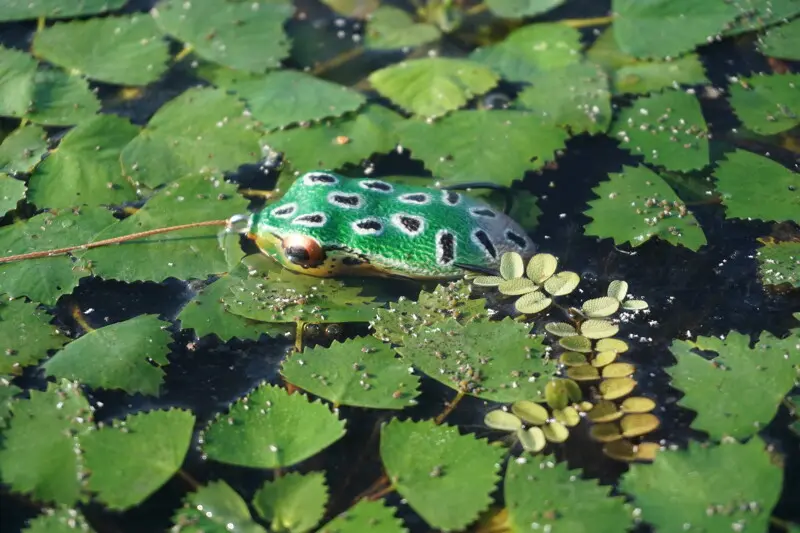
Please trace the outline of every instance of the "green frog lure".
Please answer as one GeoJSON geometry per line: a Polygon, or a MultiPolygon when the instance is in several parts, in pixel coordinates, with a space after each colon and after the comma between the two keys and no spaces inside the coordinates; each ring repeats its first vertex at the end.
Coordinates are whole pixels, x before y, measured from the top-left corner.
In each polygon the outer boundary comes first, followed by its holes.
{"type": "Polygon", "coordinates": [[[350,178],[326,171],[313,171],[300,176],[281,199],[249,217],[246,233],[265,252],[289,270],[320,277],[355,275],[411,278],[416,279],[447,279],[461,277],[466,271],[496,272],[503,253],[513,251],[527,258],[533,255],[536,247],[521,226],[505,214],[476,199],[452,190],[410,186],[370,178],[350,178]]]}

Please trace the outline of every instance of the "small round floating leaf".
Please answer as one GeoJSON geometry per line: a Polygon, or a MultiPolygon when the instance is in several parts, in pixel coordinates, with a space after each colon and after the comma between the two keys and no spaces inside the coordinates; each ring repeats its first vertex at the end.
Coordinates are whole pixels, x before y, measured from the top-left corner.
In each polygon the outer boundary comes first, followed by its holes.
{"type": "Polygon", "coordinates": [[[653,442],[641,442],[636,447],[636,460],[639,461],[651,462],[655,460],[657,453],[661,450],[661,446],[657,443],[653,442]]]}
{"type": "Polygon", "coordinates": [[[499,292],[505,295],[522,295],[536,291],[539,287],[529,279],[523,278],[516,278],[514,279],[507,279],[500,283],[498,287],[499,292]]]}
{"type": "Polygon", "coordinates": [[[546,291],[553,296],[563,296],[569,294],[575,290],[580,282],[580,276],[576,273],[569,271],[563,271],[554,275],[545,281],[543,286],[546,291]]]}
{"type": "Polygon", "coordinates": [[[592,402],[586,401],[582,401],[575,405],[575,407],[579,410],[579,412],[587,413],[593,409],[594,405],[592,402]]]}
{"type": "Polygon", "coordinates": [[[559,340],[559,345],[568,350],[584,353],[587,353],[592,351],[591,341],[586,337],[579,335],[564,337],[559,340]]]}
{"type": "Polygon", "coordinates": [[[486,414],[484,418],[484,424],[492,429],[503,431],[516,431],[522,427],[522,421],[514,414],[508,412],[501,409],[497,409],[486,414]]]}
{"type": "Polygon", "coordinates": [[[580,402],[583,398],[583,394],[581,389],[578,383],[571,379],[563,379],[564,386],[565,386],[567,391],[570,403],[575,403],[580,402]]]}
{"type": "Polygon", "coordinates": [[[620,362],[615,362],[602,368],[602,374],[603,378],[620,378],[630,376],[635,372],[635,368],[632,364],[620,362]]]}
{"type": "Polygon", "coordinates": [[[613,351],[603,351],[598,353],[597,353],[591,362],[592,366],[600,368],[610,364],[616,360],[618,353],[613,351]]]}
{"type": "Polygon", "coordinates": [[[627,293],[628,289],[628,283],[622,280],[613,280],[609,285],[607,292],[607,296],[617,299],[618,301],[622,301],[625,297],[627,293]]]}
{"type": "Polygon", "coordinates": [[[568,427],[572,427],[576,426],[580,423],[581,417],[579,413],[573,406],[568,406],[563,409],[559,410],[555,410],[553,414],[555,420],[568,427]]]}
{"type": "Polygon", "coordinates": [[[578,333],[572,325],[567,323],[561,322],[553,322],[545,324],[545,330],[554,335],[560,337],[564,337],[578,335],[578,333]]]}
{"type": "Polygon", "coordinates": [[[594,381],[600,379],[600,373],[596,367],[589,365],[583,365],[567,368],[566,374],[568,377],[576,381],[594,381]]]}
{"type": "Polygon", "coordinates": [[[649,306],[647,302],[643,300],[627,300],[621,303],[624,310],[641,310],[648,309],[649,306]]]}
{"type": "Polygon", "coordinates": [[[535,314],[540,312],[547,308],[552,303],[552,299],[548,298],[541,292],[535,291],[537,292],[531,292],[518,299],[515,303],[515,307],[520,313],[527,314],[535,314]]]}
{"type": "Polygon", "coordinates": [[[515,252],[506,252],[501,256],[500,271],[501,276],[506,280],[521,278],[525,271],[523,259],[522,259],[521,255],[515,252]]]}
{"type": "Polygon", "coordinates": [[[520,430],[517,432],[517,436],[521,444],[525,450],[534,454],[541,452],[544,448],[546,446],[547,440],[543,431],[542,428],[534,426],[529,428],[526,430],[520,430]]]}
{"type": "Polygon", "coordinates": [[[635,380],[629,377],[621,377],[619,378],[614,378],[606,379],[600,383],[599,388],[602,397],[608,400],[612,400],[624,397],[631,392],[637,384],[635,380]]]}
{"type": "Polygon", "coordinates": [[[497,276],[478,276],[473,279],[472,282],[475,286],[488,287],[493,287],[498,286],[505,280],[501,277],[497,276]]]}
{"type": "Polygon", "coordinates": [[[623,417],[620,422],[621,429],[624,436],[630,438],[641,436],[656,430],[660,425],[660,420],[655,415],[648,413],[638,413],[636,414],[628,414],[623,417]]]}
{"type": "Polygon", "coordinates": [[[559,362],[564,365],[569,367],[576,366],[582,366],[587,364],[586,356],[580,353],[576,352],[563,352],[559,358],[559,362]]]}
{"type": "Polygon", "coordinates": [[[545,437],[549,442],[558,443],[562,443],[566,441],[569,436],[569,429],[561,423],[556,421],[552,421],[541,428],[545,437]]]}
{"type": "Polygon", "coordinates": [[[620,302],[616,298],[608,297],[601,297],[599,298],[591,299],[584,302],[581,309],[586,316],[594,318],[610,316],[616,312],[619,308],[620,302]]]}
{"type": "Polygon", "coordinates": [[[580,329],[582,335],[590,339],[598,339],[610,337],[619,332],[619,326],[607,320],[593,319],[589,319],[581,324],[580,329]]]}
{"type": "Polygon", "coordinates": [[[542,283],[552,276],[556,271],[558,265],[558,261],[556,257],[550,254],[544,253],[533,255],[526,268],[526,276],[536,283],[542,283]]]}
{"type": "Polygon", "coordinates": [[[570,402],[570,395],[564,379],[554,378],[548,382],[545,388],[545,399],[548,405],[553,409],[564,409],[570,402]]]}
{"type": "Polygon", "coordinates": [[[647,413],[655,409],[656,403],[652,399],[644,397],[628,397],[620,405],[621,410],[625,413],[647,413]]]}
{"type": "Polygon", "coordinates": [[[616,441],[606,443],[603,447],[603,453],[609,457],[618,461],[625,462],[631,462],[636,460],[636,445],[625,439],[621,439],[616,441]]]}
{"type": "Polygon", "coordinates": [[[597,342],[596,347],[597,351],[603,352],[604,351],[611,351],[619,353],[622,353],[628,350],[628,345],[624,341],[617,339],[609,338],[605,338],[607,339],[602,339],[597,342]]]}
{"type": "Polygon", "coordinates": [[[620,439],[623,437],[619,427],[615,422],[608,422],[606,423],[598,423],[591,426],[590,431],[590,435],[593,440],[600,442],[612,442],[620,439]]]}
{"type": "Polygon", "coordinates": [[[592,423],[599,424],[612,422],[621,418],[624,413],[620,411],[615,403],[608,400],[601,400],[595,404],[592,409],[588,411],[587,416],[592,423]]]}
{"type": "Polygon", "coordinates": [[[512,413],[527,423],[535,425],[544,425],[550,417],[546,408],[538,403],[527,400],[521,400],[513,403],[511,409],[512,413]]]}

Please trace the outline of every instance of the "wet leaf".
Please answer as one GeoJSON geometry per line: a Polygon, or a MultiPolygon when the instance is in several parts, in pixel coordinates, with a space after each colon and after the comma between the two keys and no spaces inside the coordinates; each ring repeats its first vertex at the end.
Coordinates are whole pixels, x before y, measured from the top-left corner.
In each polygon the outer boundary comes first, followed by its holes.
{"type": "Polygon", "coordinates": [[[705,168],[709,163],[708,129],[702,114],[699,102],[694,95],[676,89],[666,89],[661,93],[640,97],[629,107],[622,109],[609,134],[619,140],[623,146],[633,154],[642,156],[646,162],[675,171],[685,171],[705,168]]]}
{"type": "Polygon", "coordinates": [[[0,303],[0,347],[0,374],[20,374],[22,368],[36,364],[47,355],[49,350],[56,350],[66,343],[69,339],[61,333],[55,325],[49,324],[53,317],[42,310],[37,308],[37,304],[20,299],[12,300],[3,299],[0,303]]]}
{"type": "MultiPolygon", "coordinates": [[[[39,162],[47,150],[47,135],[43,128],[35,125],[20,126],[10,133],[0,144],[0,173],[6,173],[10,174],[30,172],[39,162]]],[[[1,192],[0,199],[5,195],[1,192]]]]}
{"type": "Polygon", "coordinates": [[[224,463],[255,468],[276,468],[290,466],[316,454],[335,442],[344,435],[344,422],[325,405],[319,401],[310,402],[304,393],[289,394],[285,389],[263,383],[232,405],[228,413],[220,413],[203,433],[203,449],[209,458],[224,463]]]}
{"type": "Polygon", "coordinates": [[[142,315],[90,331],[67,345],[43,365],[46,375],[77,380],[91,387],[123,390],[130,394],[139,393],[157,396],[165,373],[161,367],[170,363],[166,356],[170,352],[168,345],[173,339],[165,329],[170,323],[161,320],[155,315],[142,315]]]}
{"type": "Polygon", "coordinates": [[[318,346],[286,359],[282,365],[281,372],[288,382],[336,405],[345,405],[379,409],[401,409],[417,403],[415,399],[419,394],[419,378],[408,373],[408,364],[395,357],[395,351],[374,337],[360,337],[342,342],[334,341],[329,348],[318,346]]]}
{"type": "Polygon", "coordinates": [[[440,116],[463,106],[471,99],[493,88],[498,83],[498,75],[488,68],[472,61],[460,59],[435,57],[409,60],[375,71],[369,77],[369,81],[378,92],[409,112],[427,118],[440,116]]]}
{"type": "Polygon", "coordinates": [[[548,11],[563,4],[566,0],[487,0],[487,4],[492,13],[499,17],[505,18],[516,19],[535,16],[548,11]]]}
{"type": "Polygon", "coordinates": [[[320,168],[338,169],[349,163],[357,164],[374,154],[390,152],[396,145],[395,131],[402,117],[389,109],[375,104],[369,104],[359,113],[351,113],[339,118],[321,122],[308,127],[297,127],[283,131],[272,132],[264,137],[263,142],[273,149],[284,153],[294,168],[308,170],[320,168]]]}
{"type": "Polygon", "coordinates": [[[11,383],[12,376],[6,375],[0,375],[0,430],[4,429],[7,427],[11,412],[11,408],[14,397],[22,391],[22,389],[11,383]]]}
{"type": "Polygon", "coordinates": [[[497,409],[487,413],[484,418],[484,424],[488,427],[492,429],[511,432],[516,431],[522,427],[522,422],[519,417],[514,414],[508,412],[501,409],[497,409]]]}
{"type": "Polygon", "coordinates": [[[757,259],[759,266],[759,275],[764,285],[776,285],[787,284],[796,288],[800,287],[800,242],[767,242],[764,246],[757,249],[757,259]]]}
{"type": "Polygon", "coordinates": [[[190,411],[175,409],[135,413],[80,437],[84,463],[91,474],[88,480],[88,489],[96,493],[98,499],[111,509],[123,510],[141,503],[169,480],[181,466],[188,450],[192,436],[195,418],[190,411]]]}
{"type": "Polygon", "coordinates": [[[477,175],[482,180],[501,185],[510,185],[515,180],[521,179],[525,172],[542,168],[546,163],[555,159],[555,152],[564,148],[567,135],[565,131],[550,124],[546,124],[532,113],[510,110],[466,110],[456,112],[432,124],[410,119],[401,127],[399,134],[402,146],[410,149],[412,158],[422,160],[429,171],[439,178],[450,183],[474,182],[477,175]],[[482,150],[481,157],[475,157],[476,146],[482,150]]]}
{"type": "Polygon", "coordinates": [[[112,115],[98,115],[81,123],[67,133],[57,148],[35,170],[29,181],[29,200],[41,208],[63,208],[81,205],[107,205],[120,204],[137,199],[136,190],[122,175],[119,159],[123,148],[138,134],[139,128],[122,118],[112,115]]]}
{"type": "Polygon", "coordinates": [[[2,217],[11,210],[15,209],[19,201],[25,197],[26,193],[26,189],[25,182],[11,177],[0,172],[0,217],[2,217]]]}
{"type": "Polygon", "coordinates": [[[722,201],[726,208],[726,218],[773,220],[778,221],[800,221],[800,175],[772,160],[748,151],[739,149],[727,155],[727,159],[720,162],[714,172],[716,186],[722,197],[722,201]]]}
{"type": "Polygon", "coordinates": [[[370,15],[366,26],[365,37],[365,46],[370,49],[381,50],[403,49],[417,47],[438,40],[442,34],[436,26],[426,23],[418,23],[404,10],[388,5],[382,5],[370,15]]]}
{"type": "Polygon", "coordinates": [[[564,24],[554,23],[539,23],[524,26],[514,31],[504,40],[497,44],[477,49],[470,55],[470,59],[489,66],[507,80],[517,82],[531,81],[532,77],[541,72],[559,69],[581,61],[581,36],[579,31],[564,24]]]}
{"type": "Polygon", "coordinates": [[[205,59],[236,69],[253,72],[263,72],[269,68],[278,67],[282,59],[288,56],[290,43],[283,29],[284,22],[295,12],[292,4],[282,1],[231,2],[226,0],[209,0],[190,2],[179,0],[164,0],[155,7],[153,18],[164,32],[191,47],[196,54],[205,59]]]}
{"type": "Polygon", "coordinates": [[[724,30],[723,36],[736,35],[755,30],[761,30],[768,26],[789,20],[800,13],[800,6],[795,0],[738,0],[733,4],[738,7],[739,13],[737,19],[724,30]]]}
{"type": "Polygon", "coordinates": [[[492,447],[484,440],[478,440],[472,434],[461,435],[457,428],[445,424],[437,425],[431,420],[418,422],[393,420],[381,428],[380,455],[387,473],[397,491],[420,516],[434,529],[461,530],[476,519],[491,503],[490,493],[499,479],[498,473],[499,463],[505,452],[502,448],[492,447]],[[432,494],[457,494],[458,498],[448,499],[448,505],[443,505],[440,499],[431,497],[432,494]],[[426,450],[423,455],[418,450],[426,450]]]}
{"type": "Polygon", "coordinates": [[[82,513],[76,509],[61,507],[56,509],[45,509],[44,513],[31,520],[27,528],[23,529],[23,533],[74,533],[76,530],[87,533],[94,533],[95,530],[91,528],[82,513]]]}
{"type": "Polygon", "coordinates": [[[229,533],[231,525],[234,531],[244,533],[266,533],[266,530],[254,522],[251,516],[246,503],[225,481],[219,480],[200,487],[195,492],[189,492],[184,501],[183,508],[176,513],[173,519],[175,524],[172,531],[183,533],[229,533]]]}
{"type": "Polygon", "coordinates": [[[694,429],[707,432],[714,439],[719,440],[726,436],[743,439],[753,435],[773,419],[783,398],[793,387],[797,378],[797,367],[800,363],[800,331],[794,330],[791,335],[781,340],[766,332],[762,333],[756,345],[750,349],[750,337],[734,331],[729,332],[724,340],[714,337],[699,336],[695,341],[674,340],[670,348],[678,363],[667,370],[672,377],[672,385],[684,393],[678,404],[699,413],[692,423],[694,429]],[[710,360],[694,351],[697,350],[716,352],[716,356],[710,360]]]}
{"type": "Polygon", "coordinates": [[[730,103],[739,119],[743,122],[744,126],[761,135],[770,135],[789,130],[800,124],[800,74],[774,74],[770,75],[757,75],[747,78],[742,78],[738,84],[732,84],[730,88],[730,103]]]}
{"type": "Polygon", "coordinates": [[[167,68],[168,47],[151,16],[141,13],[129,15],[93,18],[54,24],[36,32],[33,42],[33,52],[39,57],[72,73],[78,73],[89,78],[109,83],[129,85],[145,85],[158,79],[167,68]]]}
{"type": "Polygon", "coordinates": [[[324,472],[311,472],[305,475],[295,472],[291,472],[286,475],[264,483],[254,496],[253,505],[260,516],[271,524],[272,531],[287,531],[293,533],[304,533],[314,528],[324,515],[328,494],[324,472]]]}
{"type": "Polygon", "coordinates": [[[771,513],[779,497],[783,480],[782,469],[773,463],[763,441],[756,436],[745,444],[734,442],[713,446],[690,441],[687,450],[662,451],[657,454],[652,464],[643,465],[633,464],[622,477],[620,489],[634,497],[633,505],[642,510],[640,518],[662,531],[681,531],[687,523],[694,529],[709,531],[729,531],[740,527],[746,530],[767,531],[771,513]]]}
{"type": "MultiPolygon", "coordinates": [[[[19,221],[0,229],[0,250],[4,256],[46,250],[90,242],[98,232],[117,221],[110,212],[100,208],[94,208],[74,212],[70,210],[63,211],[56,215],[48,212],[37,215],[25,221],[19,221]]],[[[53,305],[61,295],[70,293],[77,285],[79,280],[90,273],[83,263],[75,263],[69,256],[56,256],[0,265],[0,291],[14,297],[26,296],[35,301],[53,305]]]]}
{"type": "Polygon", "coordinates": [[[0,21],[8,21],[34,19],[41,17],[49,19],[68,18],[102,13],[121,8],[127,0],[41,0],[34,2],[27,0],[5,0],[0,6],[0,21]]]}
{"type": "Polygon", "coordinates": [[[91,413],[89,404],[76,384],[61,380],[59,385],[48,382],[47,391],[29,390],[30,398],[14,400],[11,406],[12,417],[8,422],[8,427],[3,433],[3,446],[0,450],[0,478],[13,492],[27,494],[37,501],[72,505],[81,499],[81,476],[83,472],[81,456],[75,453],[76,439],[86,434],[91,426],[91,413]]]}
{"type": "Polygon", "coordinates": [[[768,56],[791,60],[800,60],[800,19],[796,19],[790,22],[772,28],[761,38],[758,47],[760,52],[768,56]]]}
{"type": "Polygon", "coordinates": [[[598,481],[583,478],[578,470],[569,470],[566,462],[557,462],[554,456],[528,457],[523,461],[511,461],[507,463],[504,487],[504,495],[509,515],[509,523],[515,531],[524,531],[535,529],[561,531],[623,531],[633,527],[631,509],[622,496],[611,496],[611,487],[599,485],[598,481]]]}
{"type": "Polygon", "coordinates": [[[414,334],[403,338],[403,346],[397,349],[403,358],[430,377],[451,388],[485,399],[500,402],[511,402],[523,399],[537,400],[543,398],[543,390],[548,378],[556,372],[555,364],[550,364],[543,359],[544,347],[542,339],[528,334],[530,327],[508,318],[498,322],[472,322],[462,325],[451,319],[433,325],[418,328],[414,334]],[[502,351],[498,352],[498,346],[503,346],[502,351]]]}
{"type": "Polygon", "coordinates": [[[371,501],[364,499],[320,528],[319,533],[360,533],[366,531],[373,533],[407,533],[408,531],[403,525],[403,521],[395,517],[395,508],[386,506],[384,500],[371,501]]]}
{"type": "Polygon", "coordinates": [[[523,108],[540,117],[544,123],[551,123],[557,126],[566,127],[574,135],[582,132],[595,133],[604,133],[611,123],[612,111],[607,75],[598,66],[588,63],[576,63],[557,69],[549,70],[531,75],[526,79],[533,84],[520,93],[516,102],[523,108]]]}
{"type": "Polygon", "coordinates": [[[592,190],[599,198],[589,202],[590,208],[584,213],[593,220],[585,226],[585,234],[605,238],[612,238],[617,245],[628,243],[635,248],[656,237],[676,245],[681,245],[695,251],[707,243],[702,229],[694,216],[671,188],[659,175],[644,167],[629,167],[625,166],[622,173],[609,173],[609,180],[601,183],[592,190]]]}

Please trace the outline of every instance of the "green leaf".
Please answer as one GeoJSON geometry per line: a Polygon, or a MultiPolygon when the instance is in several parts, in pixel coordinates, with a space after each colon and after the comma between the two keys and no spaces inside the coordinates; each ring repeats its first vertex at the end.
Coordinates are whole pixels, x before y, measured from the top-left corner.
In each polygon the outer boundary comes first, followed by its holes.
{"type": "Polygon", "coordinates": [[[500,17],[514,19],[537,16],[563,4],[567,0],[487,0],[487,4],[491,12],[500,17]]]}
{"type": "Polygon", "coordinates": [[[263,139],[268,146],[277,151],[283,152],[293,168],[305,171],[319,168],[338,169],[349,163],[357,164],[374,154],[389,152],[396,146],[396,130],[402,119],[399,115],[384,107],[374,104],[368,104],[360,113],[350,113],[340,118],[321,122],[308,127],[297,127],[283,131],[278,131],[267,134],[263,139]]]}
{"type": "Polygon", "coordinates": [[[758,47],[759,51],[765,55],[778,58],[792,60],[800,60],[800,18],[770,29],[760,40],[758,47]]]}
{"type": "Polygon", "coordinates": [[[800,74],[777,74],[765,75],[761,74],[748,78],[742,78],[739,84],[733,84],[730,88],[731,97],[730,103],[738,117],[747,128],[761,135],[770,135],[789,130],[800,124],[800,74]]]}
{"type": "Polygon", "coordinates": [[[0,21],[9,21],[42,18],[52,19],[67,18],[103,13],[118,9],[124,5],[127,0],[38,0],[34,2],[27,0],[5,0],[0,6],[0,21]]]}
{"type": "Polygon", "coordinates": [[[612,93],[616,95],[625,94],[644,94],[661,90],[668,87],[677,87],[681,85],[693,85],[709,83],[703,65],[696,53],[685,54],[669,60],[641,60],[627,54],[620,49],[614,37],[613,26],[610,26],[599,36],[586,53],[587,59],[603,67],[611,77],[612,93]]]}
{"type": "Polygon", "coordinates": [[[505,453],[505,449],[491,446],[484,440],[478,440],[472,435],[461,435],[457,428],[444,424],[440,426],[429,420],[419,422],[393,420],[381,429],[380,453],[386,472],[397,491],[420,516],[433,528],[448,530],[461,530],[476,519],[481,511],[485,510],[491,502],[490,494],[499,480],[498,472],[500,460],[505,453]]]}
{"type": "Polygon", "coordinates": [[[795,330],[789,337],[779,339],[766,332],[762,333],[755,347],[751,350],[749,336],[733,331],[729,332],[723,341],[716,337],[699,337],[694,341],[674,340],[670,348],[678,363],[667,370],[672,377],[672,385],[685,393],[678,404],[699,413],[692,423],[692,428],[709,433],[710,437],[718,440],[728,436],[743,439],[757,432],[774,417],[783,398],[793,387],[798,376],[797,366],[800,362],[800,330],[795,330]],[[717,355],[711,361],[692,350],[714,351],[717,355]]]}
{"type": "Polygon", "coordinates": [[[289,55],[289,42],[283,28],[284,23],[294,12],[293,4],[281,0],[271,1],[234,2],[225,0],[205,0],[201,2],[186,2],[182,0],[163,0],[156,7],[152,17],[165,33],[183,42],[202,58],[236,69],[254,72],[263,72],[267,69],[279,66],[281,60],[289,55]]]}
{"type": "Polygon", "coordinates": [[[25,367],[36,364],[47,355],[48,350],[55,350],[64,345],[69,339],[60,332],[56,326],[49,324],[53,317],[38,308],[37,304],[26,302],[22,299],[0,301],[0,350],[0,374],[21,374],[20,370],[25,367]]]}
{"type": "Polygon", "coordinates": [[[232,405],[228,413],[221,413],[203,433],[204,451],[211,459],[224,463],[256,468],[277,468],[291,466],[312,456],[334,443],[344,435],[344,422],[325,405],[319,401],[310,402],[303,393],[290,394],[282,388],[264,383],[232,405]]]}
{"type": "Polygon", "coordinates": [[[170,323],[161,320],[155,315],[141,315],[134,318],[90,331],[66,346],[43,365],[46,375],[77,380],[91,387],[114,389],[120,389],[130,394],[139,393],[157,396],[165,373],[160,367],[169,364],[167,357],[171,336],[165,329],[170,323]]]}
{"type": "Polygon", "coordinates": [[[89,403],[81,393],[78,385],[64,380],[58,385],[48,382],[47,391],[29,390],[30,399],[17,399],[12,404],[11,410],[13,415],[4,434],[3,446],[0,450],[0,477],[14,492],[28,494],[37,501],[54,502],[71,505],[79,501],[81,489],[81,479],[84,474],[81,455],[76,453],[77,440],[91,429],[92,412],[89,403]]]}
{"type": "Polygon", "coordinates": [[[254,129],[254,123],[252,119],[244,115],[244,104],[222,90],[207,87],[189,89],[160,108],[137,137],[128,144],[121,154],[121,160],[124,172],[137,183],[153,188],[189,174],[210,174],[237,168],[241,164],[257,161],[261,156],[258,133],[254,129]]]}
{"type": "Polygon", "coordinates": [[[544,71],[559,69],[581,61],[581,35],[579,31],[564,24],[554,23],[539,23],[524,26],[514,31],[501,43],[477,49],[469,57],[473,60],[488,66],[500,74],[505,80],[517,82],[529,81],[532,77],[544,71]]]}
{"type": "Polygon", "coordinates": [[[28,125],[17,128],[6,137],[0,145],[0,172],[11,174],[29,172],[36,166],[47,151],[47,134],[41,127],[34,125],[28,125]]]}
{"type": "Polygon", "coordinates": [[[168,47],[153,19],[148,14],[138,13],[130,15],[95,18],[59,23],[36,32],[33,42],[33,51],[37,56],[74,73],[78,73],[92,79],[116,84],[145,85],[158,79],[167,68],[168,47]]]}
{"type": "MultiPolygon", "coordinates": [[[[19,221],[0,229],[0,248],[4,256],[46,250],[87,243],[100,231],[116,221],[111,212],[101,208],[79,210],[66,210],[56,214],[46,212],[24,221],[19,221]]],[[[26,296],[35,301],[53,305],[61,295],[70,293],[81,278],[90,274],[84,263],[75,263],[70,256],[55,256],[0,265],[0,291],[14,297],[26,296]]]]}
{"type": "Polygon", "coordinates": [[[737,35],[754,30],[761,30],[768,26],[789,20],[800,13],[800,4],[795,0],[737,0],[734,4],[739,8],[738,18],[724,30],[723,36],[737,35]]]}
{"type": "Polygon", "coordinates": [[[709,152],[708,129],[697,98],[693,95],[680,90],[667,89],[660,93],[637,98],[632,105],[621,110],[609,133],[634,155],[641,155],[648,163],[676,171],[685,171],[705,168],[709,163],[709,152]]]}
{"type": "Polygon", "coordinates": [[[440,116],[465,105],[469,100],[490,90],[497,84],[499,78],[492,70],[476,62],[460,59],[435,57],[408,60],[373,72],[369,77],[369,81],[378,92],[409,112],[427,118],[440,116]]]}
{"type": "Polygon", "coordinates": [[[34,78],[36,74],[38,65],[32,56],[19,50],[0,47],[0,116],[22,117],[26,114],[31,104],[34,87],[34,78]]]}
{"type": "Polygon", "coordinates": [[[133,187],[122,175],[119,159],[122,149],[139,133],[140,129],[121,117],[106,114],[96,116],[78,125],[67,133],[56,150],[39,165],[30,178],[28,196],[30,201],[41,208],[63,208],[81,205],[111,205],[136,200],[137,196],[133,187]]]}
{"type": "Polygon", "coordinates": [[[337,405],[345,405],[379,409],[401,409],[417,403],[419,380],[408,372],[408,365],[395,357],[395,351],[386,344],[372,337],[349,339],[342,343],[334,341],[329,348],[318,346],[286,359],[281,368],[282,375],[292,384],[337,405]]]}
{"type": "Polygon", "coordinates": [[[518,95],[517,103],[541,117],[542,122],[567,127],[573,135],[581,132],[596,133],[606,132],[611,122],[612,113],[607,75],[598,67],[588,63],[571,65],[535,74],[527,79],[533,84],[518,95]]]}
{"type": "Polygon", "coordinates": [[[722,202],[726,208],[726,218],[754,219],[781,221],[800,221],[800,174],[792,171],[770,159],[738,148],[735,152],[727,154],[727,159],[720,162],[714,172],[717,187],[722,197],[722,202]]]}
{"type": "Polygon", "coordinates": [[[735,442],[712,446],[690,441],[687,450],[660,451],[652,464],[633,464],[628,472],[623,474],[620,489],[634,496],[634,505],[641,510],[640,519],[654,525],[658,531],[684,531],[686,523],[696,531],[720,532],[735,529],[746,531],[768,531],[772,510],[779,498],[783,477],[782,468],[774,464],[761,439],[756,437],[745,444],[735,442]]]}
{"type": "Polygon", "coordinates": [[[655,237],[677,245],[681,245],[695,251],[707,243],[704,233],[697,220],[668,184],[657,174],[645,167],[623,167],[622,173],[609,173],[609,180],[602,182],[592,190],[599,198],[588,203],[590,207],[585,213],[592,221],[585,225],[585,234],[605,238],[612,238],[617,245],[628,242],[634,248],[655,237]],[[665,210],[661,202],[667,202],[668,214],[659,218],[665,210]]]}
{"type": "Polygon", "coordinates": [[[756,257],[759,265],[759,275],[764,285],[775,285],[788,284],[795,288],[800,288],[800,242],[775,242],[770,240],[762,247],[757,249],[756,257]]]}
{"type": "Polygon", "coordinates": [[[318,532],[323,533],[361,533],[365,531],[372,533],[408,533],[407,529],[402,526],[403,522],[394,516],[395,508],[385,506],[384,500],[371,501],[362,498],[358,503],[323,526],[318,532]]]}
{"type": "Polygon", "coordinates": [[[633,526],[631,510],[622,497],[609,495],[611,487],[599,485],[596,481],[582,478],[579,472],[569,469],[566,462],[557,462],[554,456],[527,456],[523,458],[508,461],[504,483],[504,495],[509,517],[509,523],[515,531],[523,531],[532,529],[574,531],[625,531],[633,526]]]}
{"type": "Polygon", "coordinates": [[[88,482],[88,489],[98,494],[97,498],[110,509],[123,510],[141,503],[171,478],[181,466],[191,441],[195,418],[190,411],[171,409],[136,413],[86,434],[81,439],[86,468],[91,472],[88,482]]]}
{"type": "Polygon", "coordinates": [[[727,2],[720,0],[697,2],[693,0],[612,0],[612,10],[615,14],[614,26],[616,39],[622,51],[637,57],[673,57],[692,50],[695,46],[709,42],[737,17],[739,9],[735,2],[727,2]]]}
{"type": "Polygon", "coordinates": [[[366,25],[364,45],[369,49],[378,50],[405,49],[420,46],[437,40],[442,36],[439,30],[435,25],[424,23],[418,23],[404,10],[388,5],[383,5],[371,14],[366,25]]]}
{"type": "Polygon", "coordinates": [[[530,326],[507,317],[499,322],[473,322],[462,325],[452,319],[430,326],[423,326],[403,339],[403,346],[396,349],[403,357],[430,377],[453,389],[488,400],[499,402],[511,402],[524,399],[536,401],[544,397],[544,389],[549,377],[556,373],[556,365],[544,359],[545,348],[542,338],[529,335],[530,326]],[[498,352],[497,346],[503,346],[502,354],[498,352]]]}
{"type": "Polygon", "coordinates": [[[12,376],[6,376],[0,375],[0,430],[5,429],[8,425],[7,423],[10,417],[13,398],[23,390],[11,383],[12,376]]]}
{"type": "MultiPolygon", "coordinates": [[[[93,273],[101,278],[128,281],[162,281],[170,277],[181,279],[205,279],[210,275],[226,272],[229,267],[224,253],[217,238],[220,227],[202,227],[131,241],[120,245],[96,248],[82,253],[81,258],[91,261],[93,273]]],[[[150,198],[146,204],[132,215],[97,234],[95,241],[163,227],[228,218],[232,215],[246,211],[247,201],[236,193],[235,187],[218,176],[195,176],[183,177],[171,183],[150,198]]]]}
{"type": "Polygon", "coordinates": [[[95,530],[91,528],[82,513],[75,509],[61,507],[56,509],[45,509],[44,513],[31,520],[29,526],[23,530],[23,533],[74,533],[76,530],[87,533],[94,533],[95,530]]]}
{"type": "Polygon", "coordinates": [[[313,472],[303,475],[295,471],[282,477],[264,483],[254,496],[253,505],[260,516],[271,524],[271,531],[287,531],[293,533],[304,533],[314,528],[324,515],[328,494],[324,472],[313,472]]]}
{"type": "Polygon", "coordinates": [[[369,16],[369,14],[377,9],[379,5],[379,0],[322,0],[323,3],[335,12],[349,18],[362,19],[369,16]]]}
{"type": "Polygon", "coordinates": [[[11,177],[3,173],[0,173],[0,217],[4,216],[8,212],[16,208],[18,202],[24,198],[26,194],[26,189],[25,182],[11,177]]]}
{"type": "Polygon", "coordinates": [[[170,531],[177,533],[230,533],[232,527],[233,531],[244,533],[265,533],[266,530],[254,522],[251,516],[246,503],[226,482],[221,480],[212,482],[191,493],[185,498],[183,508],[177,512],[173,520],[175,524],[170,531]]]}
{"type": "Polygon", "coordinates": [[[541,168],[548,162],[555,159],[555,152],[564,148],[568,135],[564,130],[546,122],[532,113],[512,110],[466,110],[456,112],[432,124],[415,120],[408,120],[399,131],[402,145],[411,150],[413,158],[423,161],[427,169],[440,179],[453,183],[487,181],[502,185],[509,185],[515,180],[522,179],[525,172],[541,168]],[[483,150],[480,157],[476,157],[476,147],[485,147],[502,146],[503,150],[483,150]]]}

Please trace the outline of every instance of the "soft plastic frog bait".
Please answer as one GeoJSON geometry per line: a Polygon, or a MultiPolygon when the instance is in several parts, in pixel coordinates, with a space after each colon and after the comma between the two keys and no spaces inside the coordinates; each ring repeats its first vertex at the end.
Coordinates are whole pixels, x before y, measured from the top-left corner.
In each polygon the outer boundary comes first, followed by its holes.
{"type": "Polygon", "coordinates": [[[396,276],[418,279],[445,279],[463,276],[465,270],[484,272],[496,269],[503,252],[515,251],[527,258],[533,254],[535,246],[520,225],[503,213],[480,201],[454,191],[394,184],[376,179],[349,178],[325,171],[308,172],[298,178],[279,201],[252,215],[249,220],[248,234],[264,252],[272,256],[287,269],[321,277],[349,275],[396,276]]]}

